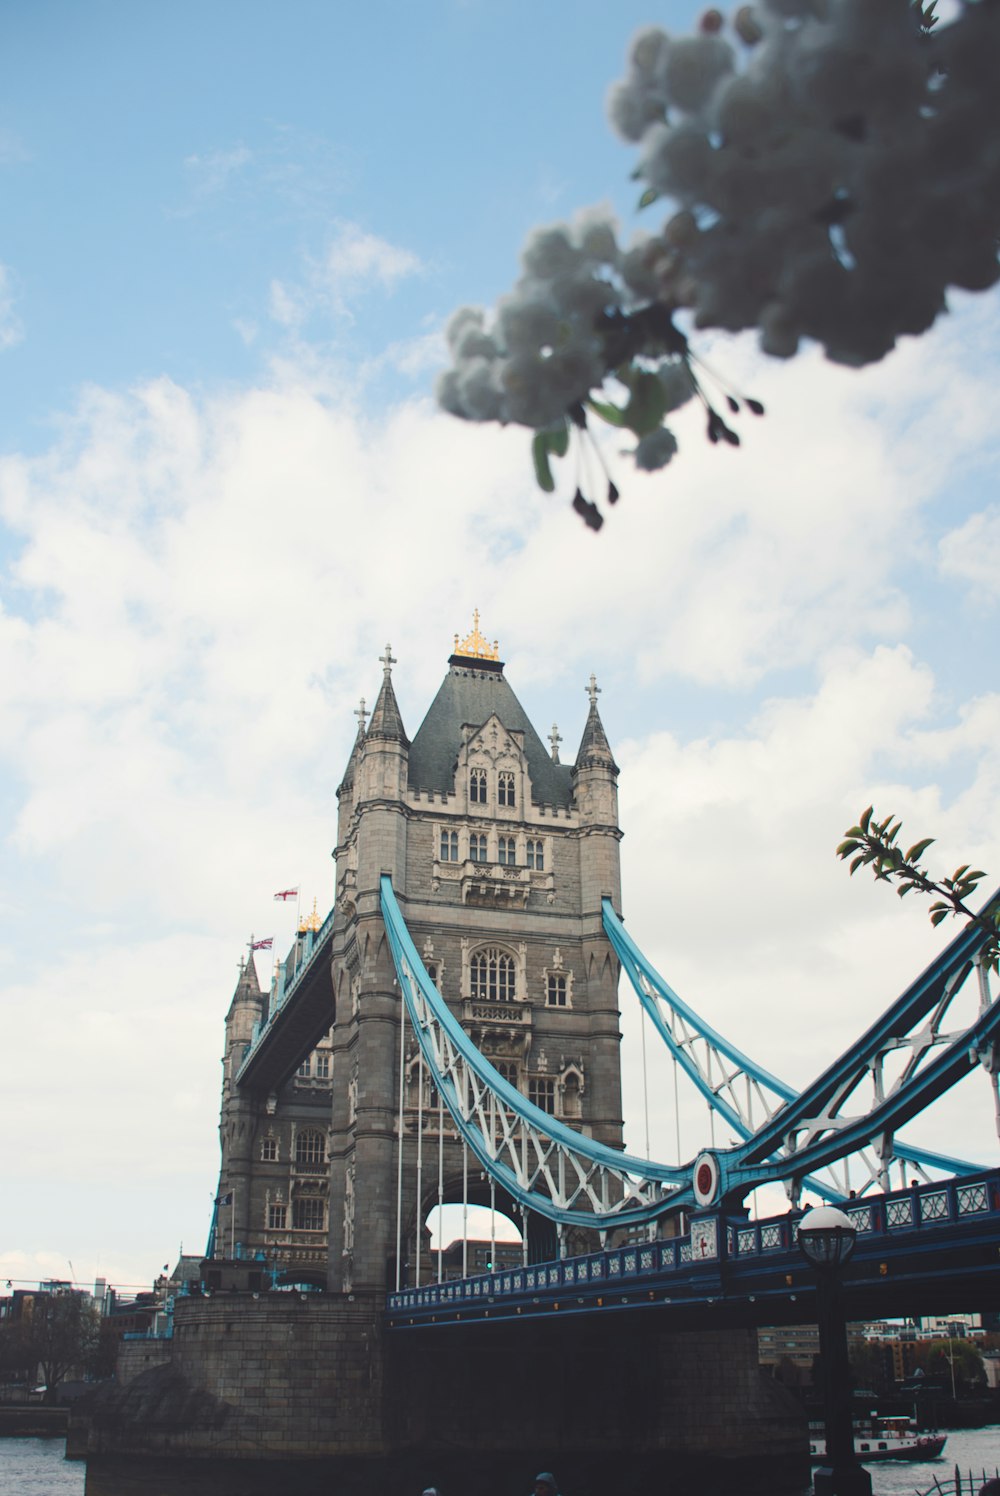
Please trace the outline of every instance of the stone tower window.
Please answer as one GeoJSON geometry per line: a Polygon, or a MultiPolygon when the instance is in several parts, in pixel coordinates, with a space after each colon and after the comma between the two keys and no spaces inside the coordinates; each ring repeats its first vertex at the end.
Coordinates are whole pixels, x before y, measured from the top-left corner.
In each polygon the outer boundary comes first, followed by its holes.
{"type": "Polygon", "coordinates": [[[565,975],[554,973],[550,973],[547,978],[547,1006],[567,1007],[567,980],[565,975]]]}
{"type": "Polygon", "coordinates": [[[328,1079],[330,1075],[330,1053],[326,1051],[316,1051],[316,1076],[320,1079],[328,1079]]]}
{"type": "Polygon", "coordinates": [[[514,837],[500,836],[498,842],[498,856],[500,864],[512,866],[516,864],[516,845],[514,837]]]}
{"type": "Polygon", "coordinates": [[[555,1082],[553,1078],[538,1076],[530,1076],[528,1086],[528,1093],[529,1101],[547,1113],[554,1114],[555,1110],[555,1082]]]}
{"type": "Polygon", "coordinates": [[[458,832],[442,830],[440,834],[440,861],[457,861],[459,857],[458,832]]]}
{"type": "Polygon", "coordinates": [[[267,1162],[273,1162],[278,1160],[278,1144],[276,1139],[271,1136],[262,1140],[261,1151],[261,1160],[267,1162]]]}
{"type": "Polygon", "coordinates": [[[296,1165],[325,1164],[326,1160],[325,1141],[322,1133],[312,1129],[304,1129],[297,1134],[295,1148],[295,1161],[296,1165]]]}
{"type": "Polygon", "coordinates": [[[303,1078],[310,1078],[312,1071],[312,1056],[310,1055],[300,1064],[296,1072],[298,1077],[303,1078]]]}
{"type": "Polygon", "coordinates": [[[287,1207],[283,1204],[270,1204],[268,1208],[267,1225],[270,1230],[282,1230],[286,1229],[287,1207]]]}
{"type": "Polygon", "coordinates": [[[485,804],[487,800],[487,775],[485,769],[475,768],[470,771],[470,798],[472,802],[485,804]]]}
{"type": "Polygon", "coordinates": [[[324,1227],[324,1201],[318,1197],[303,1197],[296,1200],[293,1205],[293,1224],[295,1229],[315,1231],[322,1231],[324,1227]]]}
{"type": "Polygon", "coordinates": [[[471,994],[472,1000],[496,1002],[512,1002],[515,998],[515,964],[512,957],[496,948],[489,948],[474,955],[470,962],[471,994]]]}
{"type": "Polygon", "coordinates": [[[526,844],[527,868],[539,871],[544,870],[544,847],[542,841],[529,839],[526,844]]]}
{"type": "Polygon", "coordinates": [[[488,861],[487,838],[485,834],[480,835],[473,833],[470,837],[470,859],[475,862],[484,862],[488,861]]]}
{"type": "Polygon", "coordinates": [[[515,781],[514,774],[509,771],[501,771],[498,776],[498,802],[500,806],[515,807],[515,781]]]}

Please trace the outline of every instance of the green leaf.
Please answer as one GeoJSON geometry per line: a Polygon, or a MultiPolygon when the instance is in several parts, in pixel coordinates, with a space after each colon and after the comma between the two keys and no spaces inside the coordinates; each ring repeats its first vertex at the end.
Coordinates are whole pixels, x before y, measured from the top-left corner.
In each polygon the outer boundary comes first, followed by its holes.
{"type": "Polygon", "coordinates": [[[551,428],[545,433],[548,439],[548,449],[551,454],[557,457],[565,457],[569,446],[569,432],[567,424],[563,422],[560,426],[551,428]]]}
{"type": "Polygon", "coordinates": [[[850,874],[852,877],[856,870],[868,860],[864,855],[859,855],[853,859],[850,865],[850,874]]]}
{"type": "Polygon", "coordinates": [[[617,428],[624,428],[626,423],[623,411],[617,406],[591,398],[587,402],[590,408],[602,419],[608,424],[617,428]]]}
{"type": "Polygon", "coordinates": [[[667,393],[662,381],[655,375],[641,370],[631,381],[631,397],[624,413],[624,424],[639,437],[650,434],[660,426],[667,407],[667,393]]]}
{"type": "Polygon", "coordinates": [[[555,483],[549,462],[549,455],[548,432],[543,431],[535,433],[532,443],[532,451],[536,480],[542,490],[549,493],[553,492],[555,488],[555,483]]]}
{"type": "Polygon", "coordinates": [[[873,813],[873,806],[869,806],[864,812],[860,820],[860,834],[867,834],[868,829],[871,817],[873,813]]]}
{"type": "Polygon", "coordinates": [[[913,890],[913,883],[906,883],[901,885],[897,889],[897,893],[900,898],[904,897],[907,894],[913,890]]]}
{"type": "Polygon", "coordinates": [[[931,837],[920,840],[915,844],[906,852],[906,861],[910,863],[914,863],[922,857],[926,850],[936,839],[931,837]]]}
{"type": "Polygon", "coordinates": [[[947,917],[949,912],[946,908],[934,910],[930,915],[931,924],[936,927],[939,924],[947,917]]]}
{"type": "Polygon", "coordinates": [[[640,210],[652,205],[660,197],[660,193],[655,188],[649,187],[642,194],[637,205],[640,210]]]}
{"type": "Polygon", "coordinates": [[[838,856],[842,858],[857,850],[859,846],[859,842],[854,838],[843,841],[839,844],[836,850],[838,856]]]}

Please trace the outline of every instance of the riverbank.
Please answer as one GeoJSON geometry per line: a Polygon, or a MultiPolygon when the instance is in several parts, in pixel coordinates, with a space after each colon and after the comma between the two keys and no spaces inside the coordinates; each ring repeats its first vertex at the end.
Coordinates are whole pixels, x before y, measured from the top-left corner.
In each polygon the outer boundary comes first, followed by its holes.
{"type": "Polygon", "coordinates": [[[0,1439],[13,1438],[65,1438],[69,1414],[66,1407],[47,1407],[38,1405],[15,1406],[0,1406],[0,1439]]]}

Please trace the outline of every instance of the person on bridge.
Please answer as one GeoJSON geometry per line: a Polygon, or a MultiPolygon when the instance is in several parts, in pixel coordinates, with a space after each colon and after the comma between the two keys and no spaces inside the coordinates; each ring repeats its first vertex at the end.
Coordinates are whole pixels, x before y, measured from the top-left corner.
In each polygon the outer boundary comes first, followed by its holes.
{"type": "Polygon", "coordinates": [[[554,1475],[550,1472],[540,1472],[535,1478],[533,1496],[559,1496],[558,1486],[554,1475]]]}

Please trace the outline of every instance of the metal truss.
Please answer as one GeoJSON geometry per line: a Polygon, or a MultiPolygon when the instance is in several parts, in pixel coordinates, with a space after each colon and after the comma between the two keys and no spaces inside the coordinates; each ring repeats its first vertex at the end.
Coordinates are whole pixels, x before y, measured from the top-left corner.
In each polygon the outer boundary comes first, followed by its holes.
{"type": "Polygon", "coordinates": [[[381,910],[408,1016],[433,1080],[462,1138],[486,1171],[523,1208],[533,1210],[563,1226],[576,1225],[601,1231],[650,1222],[667,1212],[674,1196],[689,1195],[690,1170],[643,1160],[608,1147],[568,1127],[530,1102],[487,1061],[463,1030],[427,974],[408,931],[388,876],[381,877],[381,910]]]}
{"type": "MultiPolygon", "coordinates": [[[[603,926],[645,1010],[668,1049],[709,1105],[745,1143],[759,1136],[786,1109],[799,1102],[799,1094],[722,1037],[678,996],[632,941],[608,898],[602,901],[603,926]]],[[[915,994],[924,979],[919,979],[889,1012],[900,1014],[878,1046],[877,1027],[848,1052],[856,1057],[853,1069],[849,1066],[835,1094],[823,1098],[829,1112],[791,1126],[784,1135],[778,1158],[798,1153],[820,1133],[835,1132],[846,1124],[842,1108],[868,1078],[873,1094],[865,1109],[866,1115],[909,1082],[929,1049],[950,1043],[956,1037],[941,1028],[950,1003],[971,969],[961,936],[934,964],[950,975],[930,1013],[915,994]],[[891,1056],[897,1071],[900,1052],[908,1046],[911,1052],[909,1063],[890,1081],[887,1067],[891,1056]],[[921,1025],[908,1035],[907,1022],[921,1025]]],[[[861,1145],[836,1155],[835,1162],[856,1161],[865,1176],[856,1194],[871,1188],[887,1189],[889,1165],[896,1160],[929,1182],[931,1169],[959,1176],[978,1172],[982,1165],[912,1146],[883,1129],[874,1131],[861,1145]]],[[[794,1196],[804,1183],[826,1198],[839,1198],[848,1193],[848,1175],[805,1178],[797,1169],[786,1179],[794,1196]]],[[[982,1010],[989,1005],[987,974],[979,968],[982,1010]]]]}

